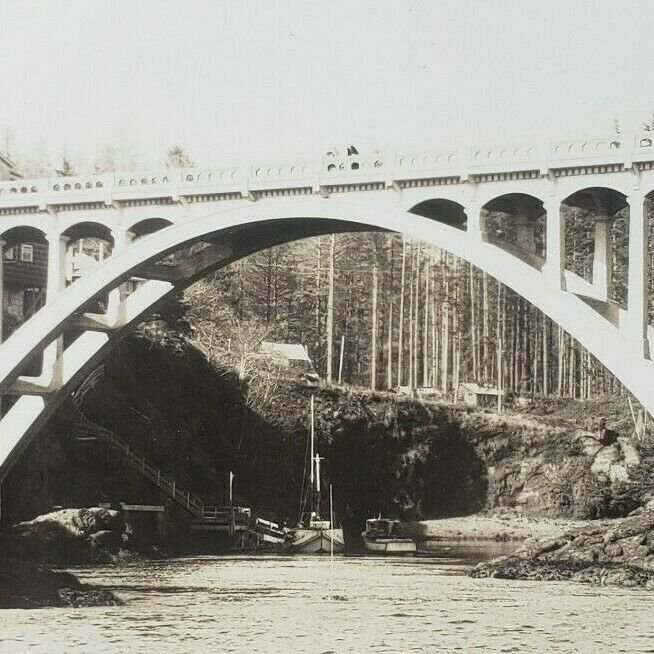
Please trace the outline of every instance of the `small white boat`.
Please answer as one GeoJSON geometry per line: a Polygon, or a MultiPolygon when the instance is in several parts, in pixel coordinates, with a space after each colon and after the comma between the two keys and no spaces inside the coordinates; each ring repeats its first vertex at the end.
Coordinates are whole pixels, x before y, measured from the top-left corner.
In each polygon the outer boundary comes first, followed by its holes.
{"type": "Polygon", "coordinates": [[[399,535],[399,531],[400,521],[379,518],[366,520],[366,529],[362,534],[366,549],[371,553],[389,555],[408,555],[415,554],[417,550],[416,542],[413,539],[399,535]]]}
{"type": "Polygon", "coordinates": [[[330,520],[325,520],[320,517],[320,512],[322,505],[321,490],[321,462],[323,458],[315,451],[314,418],[314,398],[312,394],[311,399],[310,443],[309,468],[309,486],[303,490],[300,509],[301,521],[297,528],[288,530],[281,550],[285,552],[307,554],[323,554],[342,553],[345,547],[342,529],[333,528],[334,522],[333,507],[330,488],[330,520]],[[303,512],[301,508],[310,505],[310,511],[303,512]]]}
{"type": "Polygon", "coordinates": [[[289,532],[289,538],[285,544],[284,549],[293,553],[310,554],[320,554],[341,553],[344,549],[344,542],[342,529],[331,529],[331,522],[317,519],[312,519],[307,527],[298,528],[289,532]]]}

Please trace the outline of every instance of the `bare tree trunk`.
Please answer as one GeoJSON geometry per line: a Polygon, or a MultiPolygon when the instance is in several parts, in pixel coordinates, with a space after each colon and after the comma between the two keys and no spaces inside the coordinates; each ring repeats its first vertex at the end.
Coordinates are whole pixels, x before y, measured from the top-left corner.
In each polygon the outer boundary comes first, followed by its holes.
{"type": "Polygon", "coordinates": [[[327,383],[332,383],[333,337],[333,324],[334,302],[334,275],[335,253],[335,234],[332,234],[330,244],[329,274],[328,287],[327,318],[327,323],[326,327],[327,333],[327,370],[326,377],[327,383]]]}
{"type": "Polygon", "coordinates": [[[371,346],[371,389],[376,390],[377,364],[377,329],[378,325],[377,312],[378,272],[377,261],[375,260],[373,264],[372,277],[372,327],[371,346]]]}
{"type": "Polygon", "coordinates": [[[387,389],[391,389],[393,385],[392,355],[393,338],[393,312],[392,289],[391,290],[391,296],[389,302],[388,334],[387,349],[387,389]]]}
{"type": "MultiPolygon", "coordinates": [[[[477,340],[477,326],[475,306],[475,299],[474,269],[471,263],[469,265],[469,281],[471,333],[472,374],[473,380],[478,382],[477,340]]],[[[498,322],[499,320],[499,305],[498,307],[498,322]]],[[[498,295],[498,304],[499,302],[499,293],[498,295]]]]}
{"type": "Polygon", "coordinates": [[[430,383],[432,387],[436,388],[438,384],[437,377],[438,353],[438,344],[436,324],[436,319],[437,313],[436,309],[434,269],[433,258],[430,263],[432,283],[431,318],[431,378],[430,383]]]}
{"type": "Polygon", "coordinates": [[[501,303],[502,295],[502,285],[497,281],[496,313],[495,340],[496,341],[495,354],[495,370],[497,383],[501,384],[502,380],[501,379],[501,362],[499,358],[501,355],[501,349],[500,344],[502,340],[502,301],[501,303]]]}
{"type": "Polygon", "coordinates": [[[414,357],[414,342],[413,338],[414,332],[414,281],[413,283],[415,264],[415,250],[412,245],[410,257],[411,263],[411,268],[409,278],[410,291],[409,296],[409,357],[408,384],[411,389],[414,385],[413,371],[414,357]]]}
{"type": "Polygon", "coordinates": [[[445,268],[444,272],[445,288],[444,298],[442,306],[442,334],[441,355],[442,359],[441,366],[441,388],[444,399],[447,395],[448,389],[449,355],[449,265],[447,252],[444,256],[445,262],[445,268]]]}
{"type": "Polygon", "coordinates": [[[563,332],[561,327],[559,325],[558,330],[558,367],[557,374],[558,372],[557,383],[557,395],[562,398],[563,392],[563,376],[564,372],[563,367],[564,367],[563,350],[563,332]]]}
{"type": "Polygon", "coordinates": [[[537,394],[537,386],[540,382],[539,369],[539,364],[541,351],[540,338],[540,330],[538,330],[538,324],[535,323],[536,328],[534,329],[533,344],[533,349],[530,342],[530,352],[533,352],[533,368],[531,372],[532,376],[531,379],[532,391],[532,395],[537,394]]]}
{"type": "Polygon", "coordinates": [[[421,242],[419,241],[417,245],[415,273],[415,313],[413,323],[414,332],[413,339],[413,372],[412,387],[418,387],[419,338],[420,308],[420,281],[421,259],[421,242]]]}
{"type": "Polygon", "coordinates": [[[459,382],[460,370],[460,346],[461,340],[460,336],[459,323],[460,297],[459,269],[460,261],[456,257],[454,264],[454,300],[453,323],[453,381],[452,385],[455,401],[459,382]]]}
{"type": "Polygon", "coordinates": [[[402,239],[402,254],[401,277],[400,302],[399,315],[397,370],[397,385],[402,386],[403,348],[404,318],[405,282],[406,272],[406,238],[403,234],[402,239]]]}
{"type": "Polygon", "coordinates": [[[543,348],[542,352],[543,370],[542,392],[546,398],[549,394],[549,349],[548,347],[549,343],[548,324],[546,316],[543,314],[542,342],[543,348]]]}
{"type": "Polygon", "coordinates": [[[429,387],[429,374],[428,355],[429,351],[428,346],[429,322],[430,296],[430,269],[433,252],[430,252],[429,258],[426,263],[425,278],[424,316],[423,323],[423,387],[429,387]]]}
{"type": "Polygon", "coordinates": [[[321,313],[320,309],[321,279],[322,255],[322,246],[321,248],[322,241],[321,237],[318,237],[317,242],[317,248],[318,252],[317,257],[317,262],[315,282],[315,326],[316,342],[315,344],[317,352],[320,347],[321,341],[321,313]]]}
{"type": "Polygon", "coordinates": [[[483,368],[484,384],[488,383],[489,377],[489,365],[488,346],[489,332],[488,309],[488,276],[486,272],[483,272],[483,305],[482,310],[483,314],[482,319],[483,337],[483,368]]]}
{"type": "Polygon", "coordinates": [[[506,388],[509,380],[506,371],[506,349],[507,337],[506,310],[506,287],[503,283],[500,287],[500,291],[502,295],[502,361],[502,388],[506,388]]]}
{"type": "Polygon", "coordinates": [[[390,390],[393,385],[393,315],[394,293],[395,265],[394,248],[395,242],[395,234],[389,234],[386,241],[390,244],[389,252],[390,268],[390,281],[388,293],[388,331],[387,354],[387,371],[386,388],[390,390]]]}

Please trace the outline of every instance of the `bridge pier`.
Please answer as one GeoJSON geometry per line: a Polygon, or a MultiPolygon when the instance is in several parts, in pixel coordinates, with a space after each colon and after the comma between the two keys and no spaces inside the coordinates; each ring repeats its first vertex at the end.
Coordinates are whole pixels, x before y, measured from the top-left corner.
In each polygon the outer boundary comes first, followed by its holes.
{"type": "Polygon", "coordinates": [[[592,283],[596,293],[596,298],[605,302],[612,300],[612,288],[613,284],[612,275],[613,253],[613,242],[612,231],[613,217],[605,214],[597,217],[595,221],[594,230],[594,248],[592,272],[592,283]]]}
{"type": "Polygon", "coordinates": [[[517,245],[522,249],[532,254],[536,254],[535,229],[535,225],[533,221],[529,216],[521,215],[516,219],[516,235],[517,245]]]}
{"type": "Polygon", "coordinates": [[[48,243],[47,281],[46,288],[46,303],[50,304],[55,300],[58,295],[66,286],[66,268],[65,263],[67,259],[67,246],[70,239],[66,236],[61,234],[57,231],[52,231],[47,233],[45,237],[48,243]]]}
{"type": "MultiPolygon", "coordinates": [[[[52,304],[66,285],[66,268],[65,263],[69,238],[56,231],[52,231],[45,234],[48,245],[47,279],[46,286],[46,304],[52,304]]],[[[32,382],[37,386],[45,389],[58,387],[62,382],[61,355],[63,351],[63,336],[59,336],[43,350],[42,372],[39,378],[23,378],[27,383],[32,382]]]]}
{"type": "MultiPolygon", "coordinates": [[[[41,373],[37,376],[20,376],[15,382],[12,388],[13,394],[46,395],[60,388],[63,383],[62,354],[64,349],[63,335],[60,335],[42,349],[41,373]]],[[[47,233],[45,237],[48,244],[47,275],[46,286],[46,304],[53,304],[66,284],[66,254],[68,238],[55,231],[47,233]]]]}
{"type": "Polygon", "coordinates": [[[0,343],[2,343],[4,339],[4,267],[4,251],[5,241],[0,238],[0,343]]]}
{"type": "Polygon", "coordinates": [[[486,240],[485,218],[482,214],[481,208],[477,201],[471,200],[463,210],[467,219],[466,224],[466,231],[469,237],[475,241],[481,242],[486,240]]]}
{"type": "Polygon", "coordinates": [[[634,191],[626,197],[629,208],[628,281],[628,299],[627,322],[628,341],[633,344],[639,357],[650,358],[650,352],[648,336],[648,274],[649,270],[648,243],[649,226],[645,212],[646,197],[639,191],[634,191]]]}
{"type": "Polygon", "coordinates": [[[546,210],[546,259],[543,268],[543,273],[548,284],[556,290],[565,290],[564,269],[565,271],[565,220],[561,214],[560,202],[558,198],[552,197],[544,202],[544,206],[546,210]]]}

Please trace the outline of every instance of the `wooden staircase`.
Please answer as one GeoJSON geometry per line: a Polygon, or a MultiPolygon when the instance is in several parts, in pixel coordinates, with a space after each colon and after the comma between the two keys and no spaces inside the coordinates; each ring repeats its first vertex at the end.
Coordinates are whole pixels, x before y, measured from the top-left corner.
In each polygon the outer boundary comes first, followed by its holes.
{"type": "Polygon", "coordinates": [[[157,487],[160,491],[193,516],[194,520],[209,525],[246,525],[250,519],[250,510],[241,507],[210,505],[205,505],[202,500],[190,492],[179,487],[175,480],[164,473],[154,464],[125,441],[109,430],[89,420],[83,413],[81,409],[85,395],[95,387],[104,375],[104,365],[92,372],[82,383],[71,396],[70,409],[70,418],[73,425],[72,436],[79,442],[100,441],[113,452],[128,466],[157,487]]]}

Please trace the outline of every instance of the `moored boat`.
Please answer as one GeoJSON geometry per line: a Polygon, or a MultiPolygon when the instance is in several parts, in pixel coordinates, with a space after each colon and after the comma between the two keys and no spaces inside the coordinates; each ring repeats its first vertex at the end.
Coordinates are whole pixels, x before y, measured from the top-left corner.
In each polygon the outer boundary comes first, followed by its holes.
{"type": "Polygon", "coordinates": [[[314,449],[314,397],[311,396],[310,446],[309,465],[310,466],[309,483],[306,496],[302,493],[300,513],[301,518],[297,528],[287,531],[285,541],[281,549],[286,552],[308,554],[327,554],[343,552],[345,547],[342,529],[334,528],[333,504],[331,500],[331,485],[330,489],[330,520],[325,520],[320,517],[321,502],[321,463],[323,459],[314,449]],[[301,510],[309,504],[310,511],[306,513],[301,510]]]}
{"type": "Polygon", "coordinates": [[[285,550],[293,553],[310,554],[319,554],[342,553],[344,549],[344,543],[342,529],[331,529],[331,525],[330,521],[315,519],[309,521],[308,526],[295,529],[288,532],[289,536],[287,541],[284,545],[285,550]]]}
{"type": "Polygon", "coordinates": [[[378,518],[366,520],[366,529],[362,534],[366,550],[372,553],[387,555],[408,555],[415,554],[418,549],[414,540],[410,538],[402,536],[400,530],[401,522],[396,520],[378,518]]]}

